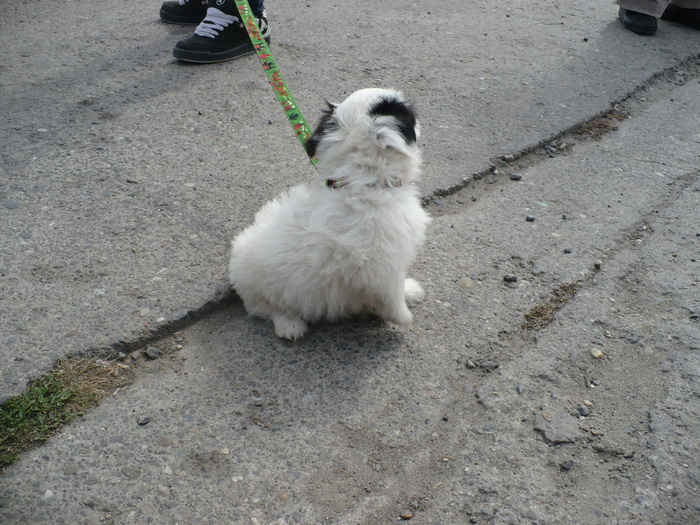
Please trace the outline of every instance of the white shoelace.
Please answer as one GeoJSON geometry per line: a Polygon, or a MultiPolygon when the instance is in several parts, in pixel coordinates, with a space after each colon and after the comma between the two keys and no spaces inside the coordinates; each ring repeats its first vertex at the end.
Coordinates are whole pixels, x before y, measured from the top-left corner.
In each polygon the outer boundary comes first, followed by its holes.
{"type": "Polygon", "coordinates": [[[238,18],[234,16],[226,14],[216,8],[209,7],[205,18],[197,27],[194,32],[199,36],[211,38],[216,38],[221,30],[235,22],[238,22],[238,18]]]}

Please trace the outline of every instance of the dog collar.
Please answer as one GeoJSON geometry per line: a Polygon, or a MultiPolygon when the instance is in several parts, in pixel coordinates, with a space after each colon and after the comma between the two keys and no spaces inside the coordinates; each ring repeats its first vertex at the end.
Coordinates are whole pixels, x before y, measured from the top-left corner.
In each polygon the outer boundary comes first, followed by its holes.
{"type": "MultiPolygon", "coordinates": [[[[325,179],[325,186],[329,188],[340,188],[349,184],[346,178],[342,177],[337,179],[325,179]]],[[[383,186],[388,187],[395,188],[402,187],[402,182],[403,181],[399,180],[394,183],[386,182],[386,181],[382,183],[378,182],[365,185],[371,187],[383,186]]]]}

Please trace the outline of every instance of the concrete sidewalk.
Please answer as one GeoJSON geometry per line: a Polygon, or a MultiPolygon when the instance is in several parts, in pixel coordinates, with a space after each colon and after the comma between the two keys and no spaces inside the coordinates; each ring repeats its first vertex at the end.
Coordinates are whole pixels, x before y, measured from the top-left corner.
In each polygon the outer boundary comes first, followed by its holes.
{"type": "MultiPolygon", "coordinates": [[[[162,24],[157,18],[158,3],[129,1],[106,5],[82,0],[32,1],[9,3],[0,14],[0,42],[5,53],[1,79],[2,170],[0,185],[0,399],[22,392],[28,379],[43,375],[59,357],[133,346],[201,312],[227,295],[225,268],[229,242],[263,202],[286,187],[313,175],[254,56],[210,67],[179,64],[170,56],[173,43],[191,33],[191,28],[162,24]]],[[[308,121],[315,122],[326,99],[338,100],[358,88],[373,86],[399,87],[418,106],[423,122],[425,159],[424,194],[454,187],[488,168],[492,157],[519,153],[599,113],[657,73],[673,67],[698,50],[697,32],[664,22],[655,38],[642,38],[622,29],[608,0],[556,5],[538,1],[504,6],[501,2],[424,2],[412,4],[390,0],[375,8],[375,2],[269,3],[275,55],[308,121]]]]}
{"type": "Polygon", "coordinates": [[[699,521],[700,266],[700,151],[698,33],[663,22],[657,36],[645,39],[622,29],[608,0],[575,5],[444,2],[407,5],[390,0],[376,13],[371,2],[271,3],[274,52],[308,120],[315,120],[325,98],[336,100],[357,88],[378,85],[402,88],[421,110],[425,162],[422,188],[436,221],[413,273],[429,293],[410,330],[365,320],[316,327],[299,343],[278,341],[267,322],[247,318],[238,300],[223,305],[229,239],[279,190],[313,176],[253,56],[217,66],[185,66],[171,61],[170,47],[190,30],[157,22],[157,4],[125,2],[105,7],[80,1],[11,3],[0,18],[0,42],[9,52],[2,71],[3,170],[0,194],[0,397],[15,395],[62,356],[134,347],[197,316],[204,316],[162,347],[173,349],[154,361],[138,362],[136,382],[12,465],[0,477],[1,524],[121,523],[385,524],[402,519],[421,524],[490,523],[687,524],[699,521]],[[573,283],[575,293],[542,331],[522,330],[524,315],[573,283]],[[617,109],[622,120],[598,120],[574,135],[563,132],[605,111],[633,92],[617,109]],[[497,159],[508,153],[517,158],[483,177],[497,159]],[[555,137],[566,148],[535,148],[555,137]]]}
{"type": "Polygon", "coordinates": [[[698,522],[700,386],[700,233],[699,224],[700,76],[679,87],[667,81],[651,85],[644,97],[620,107],[631,116],[599,141],[568,135],[566,152],[504,167],[523,175],[519,182],[504,176],[489,176],[428,207],[436,215],[429,241],[413,272],[429,293],[426,302],[416,308],[414,328],[402,329],[366,320],[314,327],[304,340],[294,343],[277,340],[269,322],[247,318],[238,302],[213,313],[163,344],[166,353],[156,360],[139,362],[136,383],[65,429],[47,444],[27,454],[0,478],[0,522],[16,524],[82,523],[389,524],[402,518],[418,524],[689,524],[698,522]],[[563,302],[552,323],[539,332],[521,329],[525,314],[563,288],[574,284],[576,295],[563,302]],[[504,282],[505,273],[517,276],[516,284],[504,282]]]}

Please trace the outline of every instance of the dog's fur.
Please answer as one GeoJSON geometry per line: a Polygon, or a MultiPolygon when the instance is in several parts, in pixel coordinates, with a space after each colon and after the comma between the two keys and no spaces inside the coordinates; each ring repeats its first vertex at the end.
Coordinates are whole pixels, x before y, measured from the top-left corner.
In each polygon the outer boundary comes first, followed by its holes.
{"type": "Polygon", "coordinates": [[[416,141],[420,133],[415,114],[399,92],[382,89],[364,89],[354,93],[339,105],[331,105],[307,144],[308,155],[318,158],[317,169],[324,180],[295,187],[263,206],[256,216],[254,223],[234,239],[230,267],[230,280],[251,315],[270,318],[279,337],[297,340],[307,332],[307,322],[332,321],[369,309],[384,319],[400,325],[410,325],[413,316],[406,305],[422,301],[425,292],[415,280],[406,278],[406,272],[424,241],[429,217],[422,207],[414,184],[419,174],[420,157],[416,141]]]}

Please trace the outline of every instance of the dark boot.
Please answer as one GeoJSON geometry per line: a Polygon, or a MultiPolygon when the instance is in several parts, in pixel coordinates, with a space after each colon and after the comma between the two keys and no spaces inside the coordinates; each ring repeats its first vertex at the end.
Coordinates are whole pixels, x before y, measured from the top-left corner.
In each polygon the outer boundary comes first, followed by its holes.
{"type": "Polygon", "coordinates": [[[622,25],[626,28],[636,33],[643,35],[650,36],[655,34],[657,30],[657,19],[653,16],[621,8],[619,10],[619,15],[622,25]]]}

